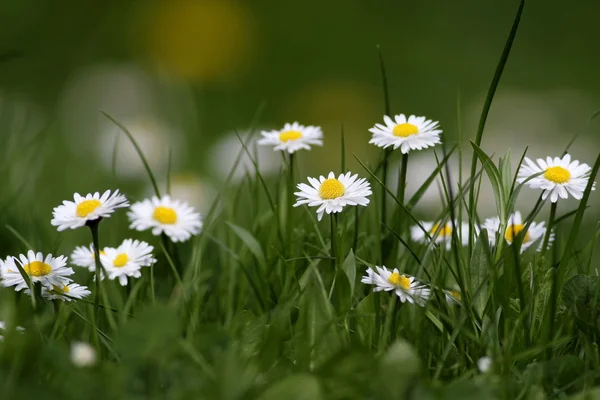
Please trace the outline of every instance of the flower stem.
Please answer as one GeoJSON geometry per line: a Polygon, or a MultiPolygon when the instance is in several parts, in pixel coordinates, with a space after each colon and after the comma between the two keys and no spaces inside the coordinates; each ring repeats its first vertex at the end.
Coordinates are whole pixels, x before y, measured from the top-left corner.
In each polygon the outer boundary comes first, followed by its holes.
{"type": "Polygon", "coordinates": [[[546,252],[548,248],[549,240],[551,236],[553,226],[556,214],[558,201],[557,202],[551,203],[550,215],[549,216],[547,224],[546,230],[543,241],[541,252],[541,256],[544,257],[546,252]]]}
{"type": "MultiPolygon", "coordinates": [[[[407,172],[408,162],[408,153],[402,155],[401,167],[399,172],[397,192],[397,197],[400,204],[404,205],[407,172]]],[[[405,217],[403,214],[403,209],[399,206],[398,212],[398,217],[400,221],[400,234],[402,234],[404,230],[404,223],[405,217]]]]}
{"type": "Polygon", "coordinates": [[[337,233],[337,214],[333,212],[330,216],[330,238],[331,244],[330,242],[331,247],[330,251],[331,261],[332,267],[335,268],[337,264],[337,253],[336,249],[337,243],[336,237],[337,233]]]}
{"type": "Polygon", "coordinates": [[[392,323],[395,315],[395,311],[397,296],[392,292],[389,300],[384,322],[384,326],[380,340],[379,347],[379,351],[383,351],[388,344],[390,336],[391,338],[392,323]]]}
{"type": "Polygon", "coordinates": [[[293,197],[294,175],[294,154],[290,153],[288,161],[288,183],[286,193],[287,193],[286,206],[287,211],[286,220],[286,238],[287,246],[286,246],[289,251],[289,257],[292,258],[293,257],[292,234],[292,229],[293,225],[292,221],[293,197]]]}
{"type": "Polygon", "coordinates": [[[94,307],[92,317],[92,322],[93,336],[96,347],[100,350],[100,343],[98,335],[97,326],[99,309],[101,272],[102,266],[101,267],[99,244],[99,225],[101,218],[93,221],[87,222],[91,232],[94,252],[95,272],[94,307]]]}

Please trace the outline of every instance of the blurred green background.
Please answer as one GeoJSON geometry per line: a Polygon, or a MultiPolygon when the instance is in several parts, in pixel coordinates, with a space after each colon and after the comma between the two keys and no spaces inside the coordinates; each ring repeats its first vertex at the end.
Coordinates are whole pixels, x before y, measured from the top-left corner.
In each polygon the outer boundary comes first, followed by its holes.
{"type": "MultiPolygon", "coordinates": [[[[339,140],[342,123],[346,134],[348,157],[352,170],[365,174],[350,153],[374,163],[380,150],[368,144],[368,128],[382,119],[384,109],[377,50],[379,44],[387,67],[393,113],[418,114],[440,121],[450,144],[456,143],[460,116],[466,154],[478,120],[482,104],[518,5],[517,0],[409,1],[373,0],[238,1],[218,0],[100,0],[5,0],[0,9],[0,164],[5,215],[49,219],[52,208],[74,193],[121,187],[133,201],[151,192],[141,164],[125,137],[98,110],[105,110],[132,131],[164,185],[170,148],[173,160],[173,193],[205,211],[223,181],[240,147],[233,130],[243,133],[256,117],[259,129],[275,129],[292,120],[324,127],[325,147],[300,154],[301,174],[323,174],[339,168],[339,140]]],[[[493,106],[482,147],[490,154],[502,155],[511,147],[514,165],[527,145],[531,156],[559,155],[574,134],[581,134],[571,151],[575,158],[592,165],[598,151],[598,124],[589,123],[590,116],[600,107],[600,54],[595,50],[600,36],[597,20],[600,3],[589,0],[570,2],[532,0],[527,2],[517,38],[493,106]]],[[[410,156],[409,192],[419,185],[436,164],[431,149],[410,156]]],[[[266,175],[277,175],[281,156],[268,149],[259,150],[260,165],[266,175]]],[[[434,186],[421,207],[435,209],[441,202],[434,186]]],[[[485,190],[482,215],[490,216],[496,208],[485,190]]],[[[530,207],[539,193],[523,190],[523,204],[530,207]]]]}

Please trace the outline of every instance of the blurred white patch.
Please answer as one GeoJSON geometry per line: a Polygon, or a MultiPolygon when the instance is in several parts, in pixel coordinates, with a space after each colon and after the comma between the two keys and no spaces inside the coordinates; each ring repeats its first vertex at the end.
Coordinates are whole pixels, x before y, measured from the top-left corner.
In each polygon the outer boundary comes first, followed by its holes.
{"type": "Polygon", "coordinates": [[[485,373],[489,371],[492,365],[492,359],[486,356],[481,358],[477,361],[477,364],[478,368],[481,373],[485,373]]]}
{"type": "MultiPolygon", "coordinates": [[[[143,153],[155,175],[165,174],[168,168],[169,148],[171,152],[172,164],[176,164],[180,157],[181,150],[180,135],[170,129],[164,124],[149,116],[134,119],[119,121],[132,135],[143,153]]],[[[119,128],[113,125],[97,136],[97,146],[101,163],[107,170],[111,170],[114,162],[117,176],[130,179],[143,177],[147,175],[145,168],[132,142],[119,128]]]]}
{"type": "MultiPolygon", "coordinates": [[[[251,160],[235,133],[231,132],[226,134],[211,147],[208,153],[209,168],[212,173],[216,177],[222,181],[226,179],[234,166],[238,155],[242,152],[239,162],[233,174],[232,179],[235,182],[239,182],[245,177],[247,173],[254,177],[254,166],[251,160]]],[[[247,147],[253,158],[258,164],[259,170],[263,176],[272,176],[278,173],[282,165],[283,160],[279,151],[273,151],[272,147],[258,146],[256,143],[259,138],[260,129],[256,129],[253,136],[247,144],[247,147]]],[[[248,131],[239,130],[238,133],[243,140],[247,140],[248,131]]]]}
{"type": "MultiPolygon", "coordinates": [[[[114,123],[101,114],[100,110],[104,111],[133,132],[150,160],[162,166],[165,162],[169,145],[175,149],[181,140],[179,133],[184,129],[194,131],[197,126],[196,114],[197,104],[190,88],[164,78],[160,79],[147,73],[141,68],[132,64],[99,64],[82,69],[65,84],[60,103],[60,113],[63,130],[68,137],[68,143],[76,154],[94,154],[99,147],[102,153],[99,158],[105,166],[111,158],[115,134],[118,130],[114,123]]],[[[131,160],[127,159],[121,165],[128,169],[122,173],[127,177],[136,176],[142,165],[136,160],[133,167],[127,164],[131,160]]],[[[121,145],[126,144],[127,140],[123,133],[119,132],[121,136],[119,140],[121,145]]],[[[129,148],[125,154],[129,155],[129,148]]]]}
{"type": "Polygon", "coordinates": [[[85,367],[93,366],[96,362],[97,358],[95,349],[89,344],[84,342],[73,342],[71,345],[71,361],[75,366],[80,368],[85,367]]]}

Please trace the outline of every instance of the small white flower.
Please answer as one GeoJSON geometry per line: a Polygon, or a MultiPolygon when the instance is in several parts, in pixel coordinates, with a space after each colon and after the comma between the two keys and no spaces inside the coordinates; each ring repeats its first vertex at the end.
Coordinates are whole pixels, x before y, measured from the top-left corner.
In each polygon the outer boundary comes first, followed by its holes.
{"type": "MultiPolygon", "coordinates": [[[[529,247],[536,242],[540,241],[537,251],[540,251],[542,246],[542,240],[546,232],[545,222],[535,223],[537,222],[532,222],[527,232],[525,233],[521,247],[521,252],[525,251],[529,247]]],[[[506,229],[503,236],[506,241],[511,245],[515,237],[525,229],[526,221],[523,221],[520,211],[516,211],[515,213],[509,216],[506,229]]],[[[497,217],[493,217],[485,220],[481,227],[483,229],[487,229],[489,240],[492,245],[496,245],[496,237],[500,227],[500,219],[497,217]]],[[[553,242],[554,238],[554,233],[551,233],[549,240],[549,244],[553,242]]]]}
{"type": "Polygon", "coordinates": [[[367,275],[362,277],[361,282],[367,284],[375,285],[374,292],[383,291],[394,291],[402,302],[415,303],[423,307],[430,294],[430,289],[416,281],[414,277],[399,273],[398,268],[391,271],[384,266],[381,267],[375,266],[377,273],[369,268],[366,271],[367,275]]]}
{"type": "Polygon", "coordinates": [[[131,223],[129,228],[141,231],[151,229],[153,235],[157,236],[163,233],[170,237],[173,242],[182,242],[188,240],[191,236],[199,233],[202,227],[201,215],[186,203],[178,200],[172,200],[168,194],[159,199],[156,195],[150,199],[146,199],[131,206],[131,210],[127,214],[131,223]]]}
{"type": "MultiPolygon", "coordinates": [[[[95,256],[93,247],[90,243],[89,247],[80,246],[76,247],[70,257],[70,262],[75,265],[81,267],[88,268],[91,272],[95,272],[95,256]]],[[[106,249],[110,247],[106,247],[100,251],[101,255],[105,253],[106,249]]]]}
{"type": "Polygon", "coordinates": [[[122,286],[127,285],[128,277],[139,278],[141,275],[140,268],[152,265],[156,260],[151,253],[155,249],[146,242],[130,239],[126,239],[117,249],[109,248],[105,249],[105,254],[101,255],[101,261],[108,275],[108,279],[113,280],[117,278],[122,286]]]}
{"type": "MultiPolygon", "coordinates": [[[[537,159],[537,164],[527,157],[524,158],[525,163],[519,169],[517,182],[521,183],[532,175],[543,172],[543,174],[532,179],[525,184],[532,188],[539,188],[543,190],[542,197],[544,200],[550,196],[550,201],[554,203],[558,201],[559,197],[565,199],[570,195],[579,201],[582,198],[589,179],[591,169],[587,164],[576,161],[571,161],[571,156],[568,153],[561,158],[557,157],[547,157],[546,160],[541,159],[537,159]]],[[[595,182],[592,188],[595,191],[595,182]]]]}
{"type": "Polygon", "coordinates": [[[262,137],[257,143],[260,145],[273,145],[275,151],[285,151],[291,154],[301,149],[310,150],[310,145],[314,145],[323,146],[323,134],[320,127],[314,126],[306,126],[300,125],[297,121],[291,124],[286,123],[282,130],[264,131],[261,132],[262,137]]]}
{"type": "Polygon", "coordinates": [[[352,176],[350,172],[341,175],[336,179],[334,173],[330,172],[327,178],[321,175],[319,179],[309,177],[308,180],[312,186],[302,183],[296,185],[300,191],[293,193],[298,197],[294,207],[306,204],[311,207],[320,206],[317,210],[318,220],[322,219],[324,212],[328,214],[341,212],[345,206],[349,205],[354,206],[360,205],[365,206],[369,204],[368,196],[372,194],[371,188],[369,182],[364,178],[359,179],[357,174],[352,176]]]}
{"type": "MultiPolygon", "coordinates": [[[[450,250],[452,243],[452,231],[453,227],[451,222],[447,222],[444,227],[440,227],[440,223],[422,221],[421,224],[429,234],[429,236],[433,238],[435,234],[439,231],[438,235],[435,239],[435,243],[444,243],[447,250],[450,250]]],[[[427,243],[430,239],[426,236],[424,231],[418,225],[414,225],[410,228],[412,240],[418,243],[427,243]]],[[[459,228],[458,236],[462,246],[468,245],[469,237],[469,224],[464,222],[458,223],[454,224],[459,228]]],[[[478,233],[478,228],[475,226],[476,234],[478,233]]]]}
{"type": "Polygon", "coordinates": [[[73,342],[71,345],[71,351],[70,355],[71,361],[76,367],[86,367],[93,366],[96,362],[97,357],[95,349],[89,344],[84,342],[73,342]]]}
{"type": "Polygon", "coordinates": [[[69,283],[59,286],[54,286],[51,290],[44,287],[42,290],[42,296],[50,300],[54,300],[56,299],[66,301],[70,301],[83,298],[89,296],[91,293],[86,286],[82,286],[76,283],[69,283]]]}
{"type": "Polygon", "coordinates": [[[478,368],[481,373],[485,373],[489,371],[493,363],[491,358],[486,356],[481,358],[477,361],[477,364],[478,368]]]}
{"type": "Polygon", "coordinates": [[[18,258],[10,256],[4,261],[0,260],[0,274],[2,279],[1,283],[5,287],[15,286],[16,291],[28,288],[26,281],[20,273],[16,264],[17,262],[29,276],[33,283],[39,282],[44,286],[48,288],[55,286],[61,286],[71,281],[71,279],[67,277],[74,274],[73,268],[66,268],[66,256],[53,257],[51,253],[44,258],[41,252],[35,253],[30,250],[25,257],[22,253],[18,258]]]}
{"type": "Polygon", "coordinates": [[[74,229],[84,226],[86,222],[108,217],[118,208],[130,206],[125,196],[121,195],[117,189],[111,196],[111,191],[107,190],[101,196],[99,192],[92,194],[87,194],[84,198],[77,193],[74,194],[74,201],[63,201],[63,204],[54,208],[51,224],[58,227],[58,231],[62,231],[69,228],[74,229]]]}
{"type": "Polygon", "coordinates": [[[421,150],[435,145],[441,143],[440,135],[442,131],[439,127],[439,122],[430,120],[426,120],[426,117],[417,117],[412,115],[407,118],[404,114],[398,114],[393,119],[388,116],[383,117],[385,125],[377,124],[369,130],[373,135],[369,143],[385,148],[392,146],[394,150],[400,147],[402,153],[405,154],[412,150],[421,150]]]}
{"type": "Polygon", "coordinates": [[[458,290],[444,290],[445,298],[448,305],[452,306],[458,304],[462,301],[462,296],[460,291],[458,290]]]}

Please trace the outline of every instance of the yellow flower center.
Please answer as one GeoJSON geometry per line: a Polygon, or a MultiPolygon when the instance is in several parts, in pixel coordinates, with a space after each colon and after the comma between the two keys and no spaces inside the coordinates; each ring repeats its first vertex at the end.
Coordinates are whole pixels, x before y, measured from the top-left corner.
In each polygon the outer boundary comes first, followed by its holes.
{"type": "Polygon", "coordinates": [[[461,293],[459,291],[451,290],[449,292],[451,296],[457,300],[461,300],[461,293]]]}
{"type": "Polygon", "coordinates": [[[121,253],[116,256],[113,262],[114,267],[118,268],[122,268],[123,267],[128,263],[129,259],[128,255],[125,253],[121,253]]]}
{"type": "Polygon", "coordinates": [[[419,131],[418,127],[412,124],[406,123],[396,125],[393,129],[393,132],[394,136],[400,137],[404,137],[405,138],[418,133],[419,131]]]}
{"type": "Polygon", "coordinates": [[[447,237],[451,236],[452,232],[452,225],[448,222],[444,227],[440,229],[439,223],[436,223],[430,231],[430,234],[434,234],[438,232],[439,230],[439,236],[443,237],[447,237]]]}
{"type": "Polygon", "coordinates": [[[153,215],[153,219],[154,219],[162,224],[175,224],[177,221],[177,215],[176,211],[172,208],[163,206],[159,206],[154,209],[153,215]]]}
{"type": "Polygon", "coordinates": [[[301,132],[292,130],[293,131],[286,131],[279,134],[280,141],[284,142],[293,141],[299,139],[303,136],[301,132]]]}
{"type": "MultiPolygon", "coordinates": [[[[525,227],[523,224],[516,224],[508,226],[508,227],[505,234],[505,239],[510,242],[513,242],[515,237],[519,235],[520,231],[521,233],[525,227]]],[[[523,243],[529,242],[530,238],[529,232],[527,232],[524,237],[523,239],[523,243]]]]}
{"type": "Polygon", "coordinates": [[[560,184],[566,183],[570,180],[571,174],[568,170],[562,167],[558,166],[554,166],[549,168],[545,170],[544,176],[546,179],[555,183],[560,184]]]}
{"type": "Polygon", "coordinates": [[[55,292],[68,293],[69,293],[69,287],[67,285],[63,285],[62,289],[60,286],[53,285],[53,289],[55,292]]]}
{"type": "Polygon", "coordinates": [[[388,278],[388,282],[397,287],[399,287],[405,290],[411,289],[410,288],[410,282],[409,278],[396,272],[393,272],[388,278]]]}
{"type": "Polygon", "coordinates": [[[319,194],[322,199],[334,199],[343,196],[345,193],[345,188],[343,184],[338,180],[334,178],[329,178],[324,181],[321,185],[319,189],[319,194]]]}
{"type": "Polygon", "coordinates": [[[101,203],[100,201],[96,199],[89,199],[83,201],[77,205],[76,209],[76,213],[77,217],[84,218],[86,217],[102,204],[101,203]]]}
{"type": "Polygon", "coordinates": [[[40,277],[41,276],[45,276],[49,274],[52,270],[50,265],[40,261],[34,261],[28,264],[23,267],[24,271],[30,276],[40,277]]]}

